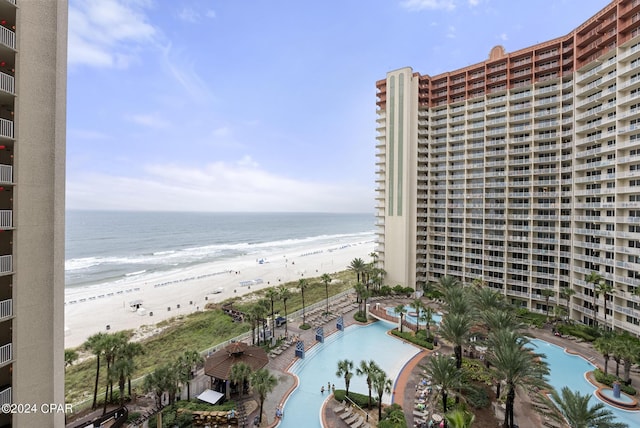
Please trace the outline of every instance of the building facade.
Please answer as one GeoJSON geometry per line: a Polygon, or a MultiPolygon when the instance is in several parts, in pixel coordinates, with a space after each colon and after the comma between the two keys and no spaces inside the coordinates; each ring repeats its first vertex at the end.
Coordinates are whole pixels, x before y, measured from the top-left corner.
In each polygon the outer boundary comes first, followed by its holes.
{"type": "Polygon", "coordinates": [[[486,61],[435,76],[421,75],[408,67],[390,72],[377,83],[376,203],[379,264],[387,271],[386,283],[419,286],[436,282],[443,275],[455,276],[467,283],[479,280],[501,292],[511,303],[540,313],[566,307],[572,320],[640,333],[640,0],[615,0],[565,36],[507,54],[501,46],[493,47],[486,61]]]}
{"type": "Polygon", "coordinates": [[[64,408],[50,409],[42,405],[64,405],[64,219],[65,167],[67,0],[30,1],[26,0],[0,0],[0,404],[36,405],[27,411],[22,407],[16,407],[21,413],[11,415],[0,411],[0,426],[31,427],[64,427],[64,408]]]}

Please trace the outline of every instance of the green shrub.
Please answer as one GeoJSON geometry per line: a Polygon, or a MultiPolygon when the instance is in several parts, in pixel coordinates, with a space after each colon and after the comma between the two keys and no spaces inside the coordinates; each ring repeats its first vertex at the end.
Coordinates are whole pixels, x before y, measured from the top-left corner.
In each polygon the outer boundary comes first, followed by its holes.
{"type": "Polygon", "coordinates": [[[359,322],[364,323],[368,322],[367,321],[367,318],[364,311],[359,311],[354,314],[354,319],[359,322]]]}
{"type": "Polygon", "coordinates": [[[298,327],[302,330],[307,330],[311,328],[311,325],[306,323],[304,324],[302,324],[298,327]]]}
{"type": "Polygon", "coordinates": [[[393,293],[393,289],[389,286],[387,285],[385,285],[381,287],[378,293],[379,295],[384,296],[389,296],[393,293]]]}
{"type": "Polygon", "coordinates": [[[595,341],[600,336],[600,332],[596,328],[580,324],[562,324],[557,327],[559,332],[563,335],[569,335],[580,338],[586,341],[591,342],[595,341]]]}
{"type": "Polygon", "coordinates": [[[402,407],[396,403],[391,405],[384,408],[382,420],[377,424],[378,428],[405,428],[407,424],[402,407]]]}
{"type": "MultiPolygon", "coordinates": [[[[349,393],[349,399],[357,405],[365,409],[368,405],[368,394],[366,395],[357,393],[350,390],[349,393]]],[[[334,397],[337,401],[341,402],[345,401],[349,402],[345,396],[346,390],[336,389],[334,393],[334,397]]],[[[372,396],[372,406],[377,406],[377,398],[374,396],[372,396]]]]}
{"type": "Polygon", "coordinates": [[[128,415],[127,423],[130,423],[134,421],[140,417],[141,413],[142,412],[130,412],[128,415]]]}
{"type": "Polygon", "coordinates": [[[416,337],[412,332],[401,332],[397,330],[392,330],[392,334],[400,338],[417,345],[425,348],[431,350],[433,349],[433,345],[432,341],[428,341],[419,337],[420,336],[416,337]]]}
{"type": "Polygon", "coordinates": [[[617,377],[613,374],[606,374],[599,369],[595,369],[593,372],[595,380],[599,383],[604,384],[610,387],[613,387],[613,383],[617,381],[621,384],[621,390],[627,394],[632,396],[636,395],[636,391],[631,385],[626,385],[622,379],[617,377]]]}
{"type": "Polygon", "coordinates": [[[467,394],[466,398],[469,405],[473,407],[478,409],[487,407],[490,405],[490,401],[487,392],[482,388],[472,390],[467,394]]]}

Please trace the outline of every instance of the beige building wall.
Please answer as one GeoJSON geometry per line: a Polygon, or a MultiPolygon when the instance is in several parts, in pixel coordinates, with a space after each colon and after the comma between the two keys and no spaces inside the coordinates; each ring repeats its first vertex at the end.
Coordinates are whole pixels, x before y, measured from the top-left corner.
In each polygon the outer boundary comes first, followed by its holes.
{"type": "MultiPolygon", "coordinates": [[[[13,332],[14,357],[12,387],[13,403],[64,404],[64,214],[65,180],[67,22],[68,6],[66,0],[17,0],[16,35],[17,48],[15,69],[16,83],[15,118],[14,200],[13,283],[14,307],[13,332]]],[[[18,427],[64,427],[64,413],[46,413],[39,409],[35,414],[14,415],[12,425],[18,427]]]]}
{"type": "Polygon", "coordinates": [[[387,90],[384,149],[384,160],[386,175],[383,188],[378,190],[384,195],[379,198],[378,213],[378,231],[384,235],[384,254],[379,260],[386,271],[385,283],[393,285],[399,284],[415,287],[416,209],[416,171],[415,162],[417,150],[417,111],[415,107],[417,98],[418,79],[414,79],[411,68],[403,68],[387,73],[387,90]]]}

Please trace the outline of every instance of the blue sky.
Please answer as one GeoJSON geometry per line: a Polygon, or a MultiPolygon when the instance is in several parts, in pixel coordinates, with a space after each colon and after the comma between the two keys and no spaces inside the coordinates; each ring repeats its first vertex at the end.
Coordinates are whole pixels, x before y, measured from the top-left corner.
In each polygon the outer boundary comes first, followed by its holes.
{"type": "Polygon", "coordinates": [[[493,46],[502,44],[508,53],[566,34],[609,3],[604,0],[321,0],[69,0],[67,171],[67,209],[171,210],[176,211],[291,211],[374,212],[375,81],[385,78],[386,72],[409,65],[418,73],[434,75],[483,61],[493,46]]]}

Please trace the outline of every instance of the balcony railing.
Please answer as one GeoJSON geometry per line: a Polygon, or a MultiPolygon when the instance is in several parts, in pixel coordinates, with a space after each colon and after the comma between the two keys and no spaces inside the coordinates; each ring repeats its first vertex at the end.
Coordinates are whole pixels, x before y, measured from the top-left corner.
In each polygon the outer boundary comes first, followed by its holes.
{"type": "Polygon", "coordinates": [[[12,222],[12,210],[0,210],[0,230],[5,229],[11,228],[13,227],[12,222]]]}
{"type": "MultiPolygon", "coordinates": [[[[9,120],[0,118],[0,136],[7,137],[13,139],[14,137],[14,131],[13,122],[9,120]]],[[[4,28],[2,27],[0,26],[0,28],[4,28]]]]}
{"type": "Polygon", "coordinates": [[[2,26],[0,26],[0,43],[11,48],[11,49],[15,49],[15,32],[12,31],[2,26]]]}
{"type": "Polygon", "coordinates": [[[0,301],[0,320],[13,316],[12,307],[12,299],[8,299],[6,300],[0,301]]]}
{"type": "Polygon", "coordinates": [[[10,94],[15,94],[15,82],[14,77],[2,72],[0,72],[0,90],[1,90],[10,94]]]}
{"type": "Polygon", "coordinates": [[[0,256],[0,273],[8,273],[12,272],[12,255],[3,255],[5,256],[0,256]]]}
{"type": "Polygon", "coordinates": [[[12,342],[7,344],[0,347],[0,364],[3,364],[12,360],[12,342]]]}
{"type": "Polygon", "coordinates": [[[0,183],[13,183],[12,170],[12,166],[10,165],[0,165],[0,183]]]}
{"type": "Polygon", "coordinates": [[[8,387],[0,392],[0,405],[7,404],[11,404],[12,402],[12,391],[11,387],[8,387]]]}

